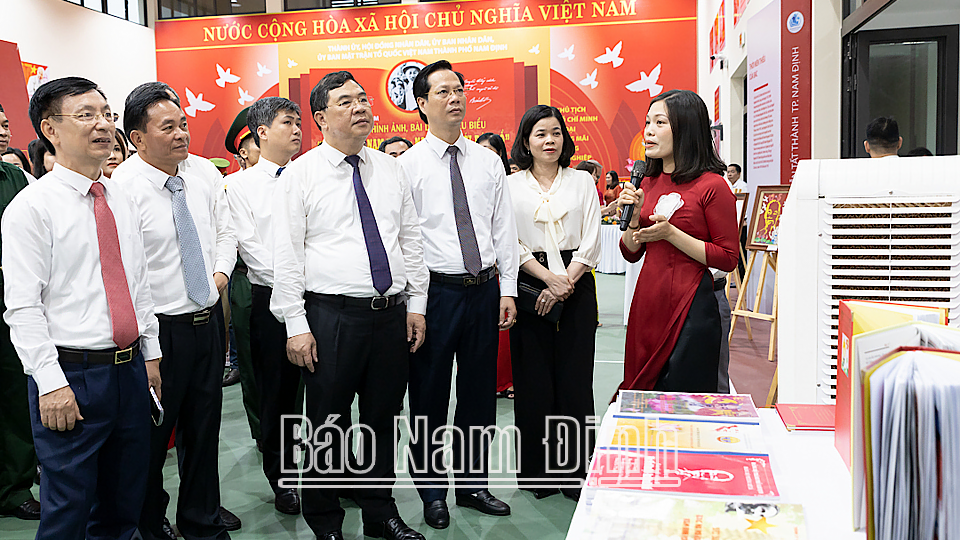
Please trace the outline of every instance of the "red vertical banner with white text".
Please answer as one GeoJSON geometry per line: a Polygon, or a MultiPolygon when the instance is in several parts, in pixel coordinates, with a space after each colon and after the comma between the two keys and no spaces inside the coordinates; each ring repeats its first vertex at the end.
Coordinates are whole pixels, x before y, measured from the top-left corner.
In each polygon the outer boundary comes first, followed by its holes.
{"type": "Polygon", "coordinates": [[[811,130],[812,114],[811,106],[812,50],[812,0],[783,0],[781,7],[781,146],[780,184],[791,184],[799,160],[811,158],[811,130]]]}

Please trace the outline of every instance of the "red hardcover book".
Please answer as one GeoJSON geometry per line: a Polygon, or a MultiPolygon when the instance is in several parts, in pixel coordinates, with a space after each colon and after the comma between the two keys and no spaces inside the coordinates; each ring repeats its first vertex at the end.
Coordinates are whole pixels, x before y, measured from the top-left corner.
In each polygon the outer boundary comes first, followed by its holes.
{"type": "Polygon", "coordinates": [[[781,404],[776,404],[776,408],[786,428],[790,431],[798,430],[803,431],[833,431],[835,423],[835,405],[781,404]]]}
{"type": "Polygon", "coordinates": [[[674,451],[618,450],[599,448],[594,455],[586,485],[592,487],[631,489],[668,493],[691,494],[728,498],[750,497],[779,498],[768,456],[763,454],[732,454],[674,451]]]}

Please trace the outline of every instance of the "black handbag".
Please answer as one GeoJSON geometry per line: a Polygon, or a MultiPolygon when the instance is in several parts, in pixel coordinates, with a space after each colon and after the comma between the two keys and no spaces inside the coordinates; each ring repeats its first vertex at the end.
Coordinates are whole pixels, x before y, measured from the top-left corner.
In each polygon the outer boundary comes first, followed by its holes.
{"type": "MultiPolygon", "coordinates": [[[[543,290],[519,281],[518,286],[517,309],[540,316],[536,309],[537,301],[543,290]]],[[[547,314],[541,316],[552,323],[558,323],[560,317],[563,309],[563,303],[559,300],[547,314]]]]}

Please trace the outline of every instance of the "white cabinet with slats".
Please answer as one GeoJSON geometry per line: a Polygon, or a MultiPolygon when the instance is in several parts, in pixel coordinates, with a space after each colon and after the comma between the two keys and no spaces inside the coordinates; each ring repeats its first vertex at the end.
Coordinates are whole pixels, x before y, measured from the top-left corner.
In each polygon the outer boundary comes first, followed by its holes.
{"type": "Polygon", "coordinates": [[[931,158],[900,158],[804,161],[799,166],[784,211],[779,234],[779,401],[786,403],[831,403],[835,400],[838,312],[840,299],[876,300],[949,307],[951,326],[960,324],[960,158],[951,156],[931,158]]]}

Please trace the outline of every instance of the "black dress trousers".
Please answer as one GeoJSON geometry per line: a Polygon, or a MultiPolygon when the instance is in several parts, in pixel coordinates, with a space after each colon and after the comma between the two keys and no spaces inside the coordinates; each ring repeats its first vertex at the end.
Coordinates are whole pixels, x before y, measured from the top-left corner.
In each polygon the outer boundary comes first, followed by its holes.
{"type": "MultiPolygon", "coordinates": [[[[170,437],[175,426],[180,480],[176,524],[183,537],[189,539],[225,539],[230,538],[219,515],[220,497],[218,461],[222,399],[222,383],[224,364],[224,342],[218,327],[223,321],[213,314],[205,324],[167,320],[160,314],[160,344],[163,356],[160,366],[162,385],[161,403],[164,409],[164,419],[161,425],[152,427],[146,499],[141,517],[141,532],[146,540],[163,539],[162,524],[169,498],[163,490],[163,469],[170,437]]],[[[210,309],[215,314],[221,309],[219,302],[210,309]]]]}
{"type": "Polygon", "coordinates": [[[344,515],[339,503],[337,486],[353,485],[364,522],[380,522],[400,515],[391,492],[395,481],[394,454],[396,446],[394,416],[400,410],[408,376],[409,362],[409,347],[406,340],[406,306],[402,302],[382,310],[343,304],[306,293],[305,308],[311,332],[317,344],[317,361],[312,372],[302,367],[301,372],[305,384],[306,414],[313,431],[303,474],[301,498],[304,519],[317,536],[341,529],[344,515]],[[359,425],[367,426],[374,437],[354,437],[359,439],[355,466],[346,445],[351,424],[351,407],[355,397],[359,398],[359,425]]]}
{"type": "MultiPolygon", "coordinates": [[[[298,388],[301,380],[300,369],[287,359],[286,350],[287,339],[285,325],[277,320],[270,311],[269,306],[272,288],[252,284],[252,305],[250,317],[251,350],[253,370],[260,401],[259,415],[263,450],[263,469],[272,489],[276,492],[281,476],[281,461],[287,470],[295,468],[293,450],[295,441],[291,433],[286,433],[281,448],[281,415],[298,415],[302,412],[297,400],[298,388]]],[[[283,477],[296,480],[297,474],[286,473],[283,477]]]]}
{"type": "MultiPolygon", "coordinates": [[[[585,477],[588,457],[594,445],[590,438],[594,412],[593,376],[597,319],[596,287],[593,275],[588,271],[583,274],[575,285],[574,292],[564,301],[560,321],[555,324],[536,314],[525,312],[520,313],[516,324],[511,330],[511,356],[516,397],[514,403],[516,428],[520,431],[518,484],[522,487],[577,487],[585,477]]],[[[540,289],[546,288],[546,284],[521,270],[518,281],[540,289]]],[[[569,264],[571,253],[565,250],[562,254],[565,264],[569,264]]]]}

